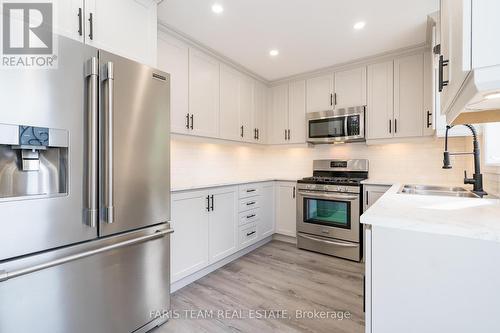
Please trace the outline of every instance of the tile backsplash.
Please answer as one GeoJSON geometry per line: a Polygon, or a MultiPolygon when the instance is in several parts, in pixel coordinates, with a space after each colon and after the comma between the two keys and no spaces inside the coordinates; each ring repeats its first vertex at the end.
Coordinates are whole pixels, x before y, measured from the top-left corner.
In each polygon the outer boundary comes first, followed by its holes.
{"type": "MultiPolygon", "coordinates": [[[[401,182],[448,184],[461,184],[463,180],[463,170],[471,168],[472,161],[470,157],[460,156],[452,160],[453,168],[449,170],[442,170],[444,139],[424,139],[408,143],[396,143],[375,145],[355,144],[329,145],[318,145],[309,147],[263,146],[181,136],[173,136],[171,147],[171,167],[172,187],[192,187],[238,181],[249,181],[267,179],[298,179],[312,175],[312,160],[317,159],[336,159],[365,158],[370,161],[370,178],[401,182]]],[[[466,138],[451,138],[449,142],[449,151],[464,151],[467,147],[466,138]]]]}

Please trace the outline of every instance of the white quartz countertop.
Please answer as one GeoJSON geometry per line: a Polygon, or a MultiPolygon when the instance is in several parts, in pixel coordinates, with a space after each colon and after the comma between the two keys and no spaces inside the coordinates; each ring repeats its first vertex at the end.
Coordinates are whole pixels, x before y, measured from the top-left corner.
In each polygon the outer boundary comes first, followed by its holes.
{"type": "Polygon", "coordinates": [[[298,181],[295,179],[256,179],[252,180],[239,180],[216,183],[199,185],[179,186],[172,186],[171,192],[175,192],[193,190],[212,188],[216,187],[231,186],[247,184],[256,183],[275,181],[294,182],[298,181]]]}
{"type": "Polygon", "coordinates": [[[403,184],[396,183],[376,202],[361,216],[361,223],[377,226],[463,237],[500,242],[500,200],[496,199],[463,198],[455,197],[434,196],[407,194],[401,194],[397,193],[403,184]]]}

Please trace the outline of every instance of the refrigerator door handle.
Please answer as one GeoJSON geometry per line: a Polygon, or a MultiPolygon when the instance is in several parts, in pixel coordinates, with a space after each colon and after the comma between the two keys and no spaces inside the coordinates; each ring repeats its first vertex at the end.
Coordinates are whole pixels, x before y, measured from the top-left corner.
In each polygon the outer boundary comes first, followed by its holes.
{"type": "Polygon", "coordinates": [[[98,182],[98,73],[98,61],[97,57],[93,57],[86,63],[87,93],[87,116],[86,151],[86,157],[87,169],[84,192],[85,201],[84,220],[86,224],[93,228],[97,227],[98,213],[98,200],[97,196],[98,190],[97,186],[98,182]]]}
{"type": "Polygon", "coordinates": [[[110,224],[114,222],[113,189],[113,125],[114,103],[114,66],[113,62],[106,62],[103,73],[104,89],[104,93],[103,128],[103,171],[103,219],[106,223],[110,224]]]}
{"type": "Polygon", "coordinates": [[[117,249],[163,237],[174,232],[170,227],[169,229],[159,230],[151,234],[127,240],[113,244],[75,254],[27,267],[11,271],[0,270],[0,282],[2,282],[14,278],[45,269],[81,259],[87,257],[99,254],[105,252],[117,249]]]}

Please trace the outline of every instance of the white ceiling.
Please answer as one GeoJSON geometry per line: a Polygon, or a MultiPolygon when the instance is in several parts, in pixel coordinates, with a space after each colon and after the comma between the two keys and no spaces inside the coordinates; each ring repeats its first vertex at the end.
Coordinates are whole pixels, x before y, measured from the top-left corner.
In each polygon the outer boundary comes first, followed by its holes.
{"type": "Polygon", "coordinates": [[[425,42],[425,35],[427,15],[438,9],[438,0],[165,0],[160,5],[158,11],[159,21],[168,25],[268,80],[274,80],[293,75],[425,42]],[[211,6],[215,3],[220,3],[224,8],[224,13],[217,15],[211,11],[211,6]],[[363,30],[355,31],[352,26],[359,21],[366,21],[366,26],[363,30]],[[281,53],[275,58],[269,57],[269,49],[277,48],[281,53]]]}

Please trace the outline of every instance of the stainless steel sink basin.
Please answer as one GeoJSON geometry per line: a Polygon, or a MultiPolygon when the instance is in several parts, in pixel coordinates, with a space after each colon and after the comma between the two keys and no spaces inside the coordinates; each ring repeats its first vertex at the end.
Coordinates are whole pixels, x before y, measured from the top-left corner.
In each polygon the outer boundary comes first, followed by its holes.
{"type": "Polygon", "coordinates": [[[432,191],[459,192],[468,192],[470,191],[462,187],[450,187],[444,186],[424,185],[405,185],[404,184],[403,189],[414,190],[428,191],[432,191]]]}
{"type": "Polygon", "coordinates": [[[447,187],[443,186],[421,185],[404,185],[398,193],[407,194],[425,195],[438,196],[465,197],[470,198],[481,198],[473,192],[461,187],[447,187]]]}

